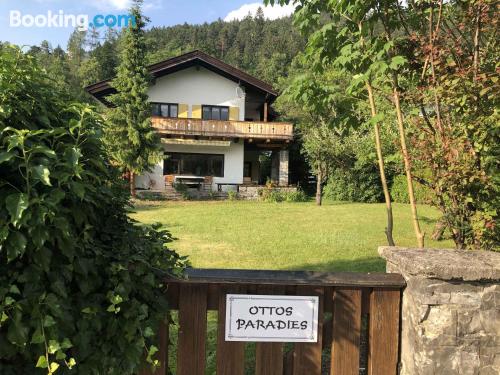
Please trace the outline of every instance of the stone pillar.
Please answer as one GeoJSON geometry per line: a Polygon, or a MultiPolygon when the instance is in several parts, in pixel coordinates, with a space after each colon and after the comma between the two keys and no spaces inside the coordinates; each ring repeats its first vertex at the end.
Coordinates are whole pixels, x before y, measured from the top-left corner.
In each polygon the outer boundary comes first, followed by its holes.
{"type": "Polygon", "coordinates": [[[279,179],[279,155],[277,151],[272,151],[271,156],[271,179],[274,183],[278,183],[279,179]]]}
{"type": "Polygon", "coordinates": [[[379,254],[387,260],[387,272],[401,273],[408,284],[403,293],[402,310],[401,364],[401,375],[470,374],[485,375],[500,374],[500,253],[480,251],[468,251],[441,249],[414,249],[391,247],[379,247],[379,254]]]}
{"type": "Polygon", "coordinates": [[[280,150],[279,155],[279,185],[282,186],[288,186],[289,184],[289,151],[287,150],[280,150]]]}

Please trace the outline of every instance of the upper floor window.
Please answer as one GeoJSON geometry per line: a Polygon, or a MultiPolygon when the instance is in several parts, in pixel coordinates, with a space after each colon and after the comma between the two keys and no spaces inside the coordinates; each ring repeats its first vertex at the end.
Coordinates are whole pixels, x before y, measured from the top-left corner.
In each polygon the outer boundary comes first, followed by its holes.
{"type": "Polygon", "coordinates": [[[202,116],[203,120],[217,120],[228,121],[229,119],[229,107],[221,106],[217,106],[203,105],[202,108],[202,116]]]}
{"type": "Polygon", "coordinates": [[[155,116],[166,117],[177,118],[178,116],[178,104],[164,103],[151,103],[152,107],[152,115],[155,116]]]}

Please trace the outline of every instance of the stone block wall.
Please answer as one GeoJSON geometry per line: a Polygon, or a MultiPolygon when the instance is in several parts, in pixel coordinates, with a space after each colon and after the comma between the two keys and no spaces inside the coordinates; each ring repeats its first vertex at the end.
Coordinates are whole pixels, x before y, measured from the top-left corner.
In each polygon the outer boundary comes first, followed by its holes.
{"type": "MultiPolygon", "coordinates": [[[[243,185],[239,187],[239,189],[238,198],[242,199],[251,200],[256,200],[260,198],[259,191],[265,188],[266,187],[260,186],[243,185]]],[[[297,187],[277,187],[273,189],[284,193],[292,192],[296,192],[297,191],[297,187]]]]}
{"type": "Polygon", "coordinates": [[[403,293],[402,310],[401,362],[401,375],[449,375],[453,374],[492,375],[500,374],[500,253],[476,251],[465,251],[437,249],[414,249],[390,247],[380,247],[379,254],[387,260],[387,272],[394,272],[402,274],[408,284],[403,293]]]}

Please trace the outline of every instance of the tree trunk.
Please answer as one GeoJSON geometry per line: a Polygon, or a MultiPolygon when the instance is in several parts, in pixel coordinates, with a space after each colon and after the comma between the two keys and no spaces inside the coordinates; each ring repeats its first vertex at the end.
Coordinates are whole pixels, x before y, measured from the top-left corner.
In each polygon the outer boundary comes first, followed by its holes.
{"type": "Polygon", "coordinates": [[[129,181],[130,193],[133,198],[137,197],[136,196],[135,181],[135,174],[131,171],[129,171],[129,181]]]}
{"type": "Polygon", "coordinates": [[[400,136],[400,140],[404,163],[406,174],[408,190],[414,229],[417,240],[418,247],[423,248],[424,246],[424,235],[421,231],[419,223],[415,198],[413,186],[413,182],[410,161],[406,143],[406,139],[404,126],[402,113],[400,105],[400,98],[396,79],[394,79],[393,86],[393,97],[396,110],[398,127],[400,136]]]}
{"type": "MultiPolygon", "coordinates": [[[[380,177],[384,195],[386,205],[387,217],[387,226],[385,231],[389,246],[396,246],[392,235],[393,229],[393,218],[391,198],[389,190],[385,173],[385,169],[383,157],[382,150],[380,135],[380,127],[378,122],[374,122],[374,128],[376,145],[376,149],[378,161],[380,177]]],[[[366,87],[368,94],[371,110],[372,118],[374,118],[377,114],[376,107],[374,99],[373,92],[371,84],[367,81],[366,87]]]]}
{"type": "Polygon", "coordinates": [[[480,41],[481,19],[481,4],[480,2],[477,6],[476,17],[476,23],[474,37],[474,42],[473,65],[473,73],[474,81],[476,81],[478,72],[479,64],[480,41]]]}
{"type": "MultiPolygon", "coordinates": [[[[385,167],[383,157],[380,135],[380,126],[378,122],[374,122],[374,128],[377,157],[378,161],[380,178],[383,189],[384,197],[386,205],[387,219],[387,224],[385,231],[389,246],[396,246],[392,234],[393,230],[393,216],[391,198],[385,173],[385,167]]],[[[368,94],[371,111],[372,119],[376,118],[377,112],[373,92],[371,84],[368,80],[366,83],[366,87],[368,94]]],[[[360,34],[360,40],[364,48],[365,45],[362,30],[362,23],[359,21],[358,26],[360,34]]]]}
{"type": "Polygon", "coordinates": [[[322,169],[319,169],[317,175],[316,194],[316,205],[321,206],[322,204],[322,184],[323,174],[321,170],[322,169]]]}
{"type": "Polygon", "coordinates": [[[444,233],[446,229],[446,224],[445,220],[441,219],[435,224],[435,225],[431,238],[435,241],[441,241],[443,238],[444,233]]]}

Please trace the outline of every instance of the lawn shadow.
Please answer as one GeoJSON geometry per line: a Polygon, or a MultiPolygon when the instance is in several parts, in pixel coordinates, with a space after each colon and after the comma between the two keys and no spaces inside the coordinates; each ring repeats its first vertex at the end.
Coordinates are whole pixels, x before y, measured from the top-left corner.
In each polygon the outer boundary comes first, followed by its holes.
{"type": "Polygon", "coordinates": [[[149,211],[165,207],[165,201],[136,201],[135,203],[131,205],[130,212],[135,213],[145,211],[149,211]]]}
{"type": "Polygon", "coordinates": [[[418,215],[419,220],[426,224],[435,224],[440,219],[436,218],[432,218],[420,215],[418,215]]]}

